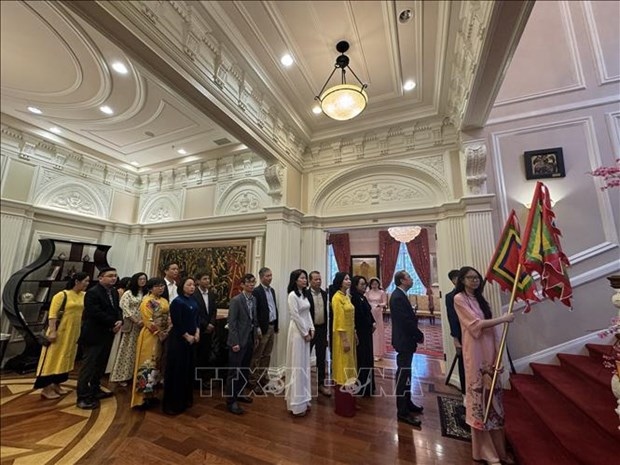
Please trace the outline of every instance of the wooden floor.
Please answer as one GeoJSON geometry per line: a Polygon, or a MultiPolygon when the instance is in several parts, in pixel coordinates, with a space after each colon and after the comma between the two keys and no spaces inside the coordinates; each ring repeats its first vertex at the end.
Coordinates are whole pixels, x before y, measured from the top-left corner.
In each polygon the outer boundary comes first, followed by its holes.
{"type": "MultiPolygon", "coordinates": [[[[305,418],[294,418],[286,411],[284,398],[275,396],[259,397],[250,405],[242,404],[248,413],[241,416],[232,415],[225,408],[225,403],[217,393],[214,397],[196,397],[193,408],[178,417],[169,417],[156,410],[145,412],[134,411],[129,408],[130,388],[117,387],[114,398],[102,400],[100,410],[86,411],[75,408],[75,392],[60,400],[41,400],[39,391],[32,391],[32,378],[10,374],[3,375],[1,391],[1,465],[38,464],[96,464],[117,465],[146,464],[370,464],[471,465],[470,443],[442,437],[436,398],[438,394],[459,396],[458,390],[445,384],[445,362],[422,355],[415,355],[413,364],[416,376],[413,383],[414,402],[425,406],[421,429],[396,422],[395,402],[393,398],[379,397],[360,400],[361,408],[354,418],[343,418],[333,414],[333,399],[320,396],[314,400],[311,411],[305,418]]],[[[378,381],[386,392],[391,391],[393,382],[389,377],[378,381]]],[[[393,369],[393,361],[387,360],[378,365],[393,369]]],[[[68,382],[74,390],[75,381],[68,382]]]]}

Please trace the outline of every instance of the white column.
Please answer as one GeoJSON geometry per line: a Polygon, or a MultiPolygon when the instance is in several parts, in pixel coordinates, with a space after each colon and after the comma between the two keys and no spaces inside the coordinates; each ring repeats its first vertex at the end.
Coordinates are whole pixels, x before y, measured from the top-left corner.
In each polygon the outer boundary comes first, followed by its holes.
{"type": "Polygon", "coordinates": [[[301,227],[301,267],[309,273],[314,270],[320,271],[324,281],[326,279],[327,263],[327,246],[326,244],[327,234],[315,218],[304,218],[304,223],[301,227]]]}
{"type": "Polygon", "coordinates": [[[289,315],[287,305],[287,288],[291,271],[300,268],[301,262],[301,223],[302,213],[296,210],[285,207],[269,207],[264,209],[267,215],[266,226],[264,262],[262,266],[270,268],[273,274],[273,280],[272,285],[275,291],[279,312],[279,332],[276,336],[271,359],[271,372],[282,375],[286,361],[286,351],[289,321],[289,315]]]}

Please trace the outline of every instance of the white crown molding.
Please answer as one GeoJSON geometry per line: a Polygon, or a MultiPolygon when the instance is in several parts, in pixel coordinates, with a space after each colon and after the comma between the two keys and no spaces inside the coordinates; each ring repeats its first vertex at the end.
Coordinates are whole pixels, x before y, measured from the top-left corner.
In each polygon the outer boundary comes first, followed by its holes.
{"type": "Polygon", "coordinates": [[[451,71],[450,86],[448,90],[448,109],[455,127],[460,128],[468,101],[468,97],[474,81],[476,69],[480,59],[489,23],[491,19],[493,8],[493,2],[480,2],[467,0],[461,2],[458,20],[460,24],[454,46],[454,60],[451,71]]]}
{"type": "Polygon", "coordinates": [[[355,134],[314,142],[308,146],[306,153],[305,172],[311,172],[324,167],[332,167],[336,164],[343,166],[352,163],[356,164],[363,162],[415,154],[423,154],[443,148],[444,149],[456,148],[457,136],[455,129],[447,118],[434,118],[428,120],[412,121],[402,124],[377,128],[355,134]]]}

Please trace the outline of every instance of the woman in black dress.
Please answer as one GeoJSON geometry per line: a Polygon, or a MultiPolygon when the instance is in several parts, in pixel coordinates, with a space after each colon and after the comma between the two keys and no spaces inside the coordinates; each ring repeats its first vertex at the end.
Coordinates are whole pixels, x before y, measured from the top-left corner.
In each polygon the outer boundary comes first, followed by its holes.
{"type": "Polygon", "coordinates": [[[351,301],[355,309],[355,327],[358,345],[357,346],[357,361],[359,390],[356,394],[359,396],[370,397],[375,391],[374,367],[373,340],[372,336],[373,332],[376,328],[375,320],[372,314],[371,306],[364,295],[367,287],[367,280],[362,276],[353,276],[350,291],[351,297],[351,301]]]}
{"type": "Polygon", "coordinates": [[[193,278],[187,277],[181,280],[179,287],[181,291],[177,297],[170,303],[170,314],[172,325],[167,344],[167,360],[164,378],[163,412],[172,415],[180,414],[193,405],[193,383],[195,375],[194,356],[194,349],[193,345],[199,342],[200,332],[199,325],[198,304],[192,296],[195,290],[195,283],[193,278]]]}

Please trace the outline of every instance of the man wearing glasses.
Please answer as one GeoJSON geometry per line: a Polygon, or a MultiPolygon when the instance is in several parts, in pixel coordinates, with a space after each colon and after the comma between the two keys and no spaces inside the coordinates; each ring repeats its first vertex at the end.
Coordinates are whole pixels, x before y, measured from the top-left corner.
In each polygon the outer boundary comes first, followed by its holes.
{"type": "Polygon", "coordinates": [[[77,392],[77,407],[88,410],[98,408],[100,399],[111,397],[112,393],[101,389],[101,378],[104,374],[115,334],[119,331],[122,325],[122,312],[119,305],[119,298],[118,293],[114,288],[117,278],[116,268],[105,267],[100,270],[98,277],[99,283],[87,291],[84,300],[84,309],[81,332],[78,343],[83,345],[84,357],[78,377],[77,392]]]}

